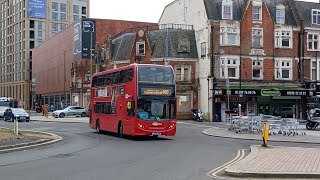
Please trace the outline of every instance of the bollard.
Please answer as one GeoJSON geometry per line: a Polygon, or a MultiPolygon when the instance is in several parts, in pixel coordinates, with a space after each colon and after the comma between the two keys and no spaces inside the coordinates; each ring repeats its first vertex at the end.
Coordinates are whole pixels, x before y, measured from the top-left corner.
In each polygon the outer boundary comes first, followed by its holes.
{"type": "Polygon", "coordinates": [[[263,144],[264,145],[261,145],[266,147],[267,146],[267,142],[269,137],[269,133],[270,123],[269,122],[265,122],[263,126],[262,134],[263,144]]]}
{"type": "Polygon", "coordinates": [[[16,118],[14,121],[14,132],[17,136],[19,132],[18,131],[18,121],[16,118]]]}

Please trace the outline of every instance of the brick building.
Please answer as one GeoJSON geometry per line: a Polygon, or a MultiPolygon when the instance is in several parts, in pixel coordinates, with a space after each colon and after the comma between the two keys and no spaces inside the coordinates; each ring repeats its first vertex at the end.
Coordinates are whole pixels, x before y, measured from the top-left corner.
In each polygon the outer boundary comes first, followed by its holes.
{"type": "Polygon", "coordinates": [[[198,107],[198,88],[195,76],[196,66],[198,54],[196,46],[195,33],[192,26],[184,26],[172,24],[168,25],[159,25],[160,29],[151,31],[143,28],[131,29],[131,32],[124,33],[107,39],[105,44],[102,45],[100,49],[99,62],[105,65],[105,69],[109,69],[124,66],[132,63],[136,63],[170,65],[174,68],[176,77],[177,91],[177,98],[182,100],[183,105],[178,107],[178,119],[191,119],[192,115],[190,110],[198,107]]]}
{"type": "Polygon", "coordinates": [[[115,20],[92,19],[82,19],[76,22],[40,45],[33,49],[33,57],[32,70],[33,84],[32,88],[33,92],[33,106],[36,101],[41,100],[42,103],[54,103],[56,109],[60,109],[62,106],[71,104],[74,105],[87,106],[90,95],[86,86],[90,79],[90,60],[91,60],[94,68],[95,62],[94,50],[96,45],[102,44],[108,35],[115,35],[123,31],[128,28],[135,27],[153,26],[157,24],[151,23],[115,20]],[[92,48],[92,53],[89,52],[92,48]]]}
{"type": "Polygon", "coordinates": [[[226,115],[225,111],[229,109],[237,111],[240,103],[242,114],[249,115],[265,114],[278,115],[285,117],[293,117],[293,114],[301,118],[305,117],[307,98],[313,95],[313,91],[305,87],[305,82],[310,80],[311,75],[318,76],[318,61],[313,57],[317,56],[318,47],[311,53],[307,46],[317,41],[318,34],[310,36],[303,32],[307,29],[314,32],[318,27],[317,23],[312,23],[311,27],[305,28],[303,23],[307,24],[317,17],[319,3],[300,2],[291,0],[224,0],[220,1],[208,0],[199,1],[193,0],[181,4],[180,0],[176,0],[166,6],[158,23],[171,23],[190,24],[195,27],[198,49],[201,53],[198,57],[204,60],[199,61],[198,77],[200,84],[200,105],[206,114],[206,119],[215,120],[213,114],[217,113],[219,121],[225,119],[226,115]],[[312,74],[312,68],[317,75],[312,74]]]}

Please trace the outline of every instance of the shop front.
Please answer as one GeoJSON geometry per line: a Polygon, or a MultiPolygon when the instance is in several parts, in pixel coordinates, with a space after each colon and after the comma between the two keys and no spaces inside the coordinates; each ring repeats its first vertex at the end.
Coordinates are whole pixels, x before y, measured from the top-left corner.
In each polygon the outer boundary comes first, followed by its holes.
{"type": "Polygon", "coordinates": [[[286,118],[290,118],[294,117],[301,118],[305,118],[305,114],[307,107],[307,98],[313,96],[313,92],[305,89],[301,90],[300,89],[294,90],[282,90],[275,88],[267,88],[263,89],[243,89],[241,90],[237,89],[233,89],[229,90],[229,97],[227,94],[227,90],[223,90],[218,94],[216,102],[217,102],[216,107],[217,107],[216,112],[223,122],[228,116],[226,113],[229,109],[232,112],[237,112],[234,114],[238,114],[240,106],[241,110],[241,115],[247,116],[248,115],[257,115],[261,114],[279,116],[286,118]]]}

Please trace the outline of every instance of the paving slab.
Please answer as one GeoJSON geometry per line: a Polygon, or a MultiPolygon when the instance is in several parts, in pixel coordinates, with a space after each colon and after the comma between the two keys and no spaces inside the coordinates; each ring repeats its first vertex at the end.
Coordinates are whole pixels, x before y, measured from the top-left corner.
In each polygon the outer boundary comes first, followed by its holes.
{"type": "Polygon", "coordinates": [[[238,177],[251,177],[274,178],[320,178],[320,149],[318,148],[289,147],[271,146],[266,147],[260,146],[251,146],[251,153],[246,157],[240,161],[233,165],[229,167],[225,170],[226,175],[238,177]]]}

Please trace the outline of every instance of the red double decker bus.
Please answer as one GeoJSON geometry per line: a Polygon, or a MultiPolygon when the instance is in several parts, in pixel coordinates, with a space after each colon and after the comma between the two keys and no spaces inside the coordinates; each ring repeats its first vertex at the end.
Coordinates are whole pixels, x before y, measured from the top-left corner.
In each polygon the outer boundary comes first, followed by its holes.
{"type": "Polygon", "coordinates": [[[175,85],[173,68],[168,66],[149,64],[133,64],[126,66],[93,74],[91,86],[90,115],[90,127],[97,130],[97,132],[106,131],[118,133],[119,136],[125,135],[136,136],[156,136],[160,135],[169,136],[174,136],[176,133],[176,115],[177,111],[175,85]]]}

